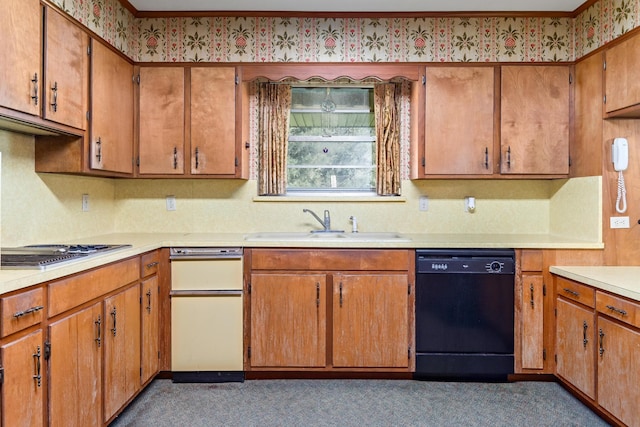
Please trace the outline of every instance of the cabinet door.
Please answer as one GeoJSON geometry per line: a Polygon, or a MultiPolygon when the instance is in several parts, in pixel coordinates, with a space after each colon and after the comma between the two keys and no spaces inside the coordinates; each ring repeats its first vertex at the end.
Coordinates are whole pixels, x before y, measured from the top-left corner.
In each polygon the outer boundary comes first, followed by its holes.
{"type": "Polygon", "coordinates": [[[640,352],[640,333],[603,317],[598,317],[598,340],[599,346],[598,369],[598,402],[601,406],[626,424],[636,426],[640,425],[640,386],[640,363],[638,359],[640,352]]]}
{"type": "Polygon", "coordinates": [[[104,367],[104,422],[108,421],[140,387],[140,355],[141,334],[140,325],[140,285],[135,285],[105,300],[104,367]]]}
{"type": "Polygon", "coordinates": [[[42,102],[41,97],[42,78],[41,67],[41,35],[42,31],[41,10],[40,0],[3,0],[0,16],[0,56],[2,63],[0,70],[0,105],[12,109],[35,115],[40,115],[42,102]]]}
{"type": "Polygon", "coordinates": [[[501,174],[568,174],[569,134],[569,68],[565,66],[503,66],[502,71],[501,116],[501,174]]]}
{"type": "Polygon", "coordinates": [[[180,67],[141,67],[140,72],[139,109],[139,174],[184,174],[184,110],[185,106],[184,69],[180,67]]]}
{"type": "Polygon", "coordinates": [[[101,424],[102,380],[102,302],[89,307],[53,323],[49,327],[49,338],[51,345],[51,354],[48,362],[49,370],[49,426],[93,426],[101,424]]]}
{"type": "Polygon", "coordinates": [[[324,367],[326,363],[326,276],[322,274],[251,274],[251,347],[250,362],[252,367],[324,367]]]}
{"type": "Polygon", "coordinates": [[[91,81],[91,155],[90,165],[92,169],[129,174],[133,173],[133,66],[123,58],[101,43],[94,40],[92,44],[91,81]]]}
{"type": "Polygon", "coordinates": [[[89,61],[88,52],[89,37],[82,29],[51,8],[46,8],[46,52],[45,59],[44,118],[80,129],[86,129],[89,61]]]}
{"type": "Polygon", "coordinates": [[[426,71],[425,158],[424,174],[493,174],[494,106],[494,69],[490,67],[428,67],[426,71]]]}
{"type": "Polygon", "coordinates": [[[544,316],[543,277],[539,274],[523,274],[522,281],[522,369],[544,369],[544,316]]]}
{"type": "Polygon", "coordinates": [[[43,356],[43,335],[41,329],[26,336],[4,345],[0,348],[2,359],[2,366],[4,370],[4,380],[2,384],[2,425],[16,427],[33,427],[42,426],[44,416],[43,409],[44,383],[46,376],[43,370],[44,366],[43,356]]]}
{"type": "Polygon", "coordinates": [[[154,276],[142,282],[142,371],[141,384],[145,383],[157,373],[159,368],[159,297],[158,278],[154,276]]]}
{"type": "Polygon", "coordinates": [[[335,275],[333,282],[333,367],[409,367],[409,332],[408,276],[404,274],[360,274],[358,275],[335,275]]]}
{"type": "Polygon", "coordinates": [[[556,373],[565,379],[591,398],[595,399],[595,341],[596,337],[594,329],[595,321],[593,312],[558,297],[557,302],[556,339],[556,353],[557,357],[556,368],[556,373]]]}
{"type": "Polygon", "coordinates": [[[191,118],[191,173],[234,176],[236,172],[236,98],[235,67],[209,67],[207,68],[191,68],[191,100],[190,104],[191,118]]]}
{"type": "Polygon", "coordinates": [[[640,67],[640,57],[637,52],[640,52],[640,37],[634,36],[606,50],[605,55],[606,68],[605,73],[605,93],[606,97],[605,110],[608,113],[628,107],[633,106],[640,103],[640,86],[637,76],[637,71],[640,67]]]}

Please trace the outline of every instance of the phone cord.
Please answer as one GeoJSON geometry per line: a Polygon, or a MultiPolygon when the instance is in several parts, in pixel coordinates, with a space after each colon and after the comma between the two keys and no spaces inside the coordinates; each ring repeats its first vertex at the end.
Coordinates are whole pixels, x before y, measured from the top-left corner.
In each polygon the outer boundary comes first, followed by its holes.
{"type": "Polygon", "coordinates": [[[624,179],[622,171],[619,170],[617,191],[616,210],[619,213],[623,213],[627,210],[626,195],[626,191],[624,179]]]}

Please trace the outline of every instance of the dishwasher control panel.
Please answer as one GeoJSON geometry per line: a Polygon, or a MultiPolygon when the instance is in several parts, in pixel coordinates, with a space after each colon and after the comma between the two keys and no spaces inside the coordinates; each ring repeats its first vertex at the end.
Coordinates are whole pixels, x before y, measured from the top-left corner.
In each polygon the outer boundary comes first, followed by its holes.
{"type": "Polygon", "coordinates": [[[513,250],[452,250],[448,251],[436,250],[416,250],[417,273],[433,273],[437,274],[450,273],[501,274],[514,274],[515,270],[515,256],[513,250]]]}

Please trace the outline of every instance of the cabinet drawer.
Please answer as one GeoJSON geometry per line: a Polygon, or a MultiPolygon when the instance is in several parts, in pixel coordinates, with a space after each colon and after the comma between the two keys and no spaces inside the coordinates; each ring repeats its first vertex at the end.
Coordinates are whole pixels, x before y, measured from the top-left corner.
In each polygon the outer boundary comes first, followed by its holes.
{"type": "Polygon", "coordinates": [[[141,270],[140,277],[146,277],[157,273],[159,262],[159,251],[152,251],[141,256],[141,270]]]}
{"type": "Polygon", "coordinates": [[[595,290],[589,286],[581,284],[577,282],[559,277],[556,276],[556,284],[557,294],[571,300],[579,302],[592,308],[595,308],[595,290]]]}
{"type": "Polygon", "coordinates": [[[251,270],[313,270],[336,271],[373,271],[377,270],[394,271],[409,271],[411,257],[408,250],[349,250],[345,249],[327,250],[308,250],[298,249],[284,250],[252,249],[251,270]]]}
{"type": "Polygon", "coordinates": [[[65,311],[108,293],[136,280],[140,277],[140,256],[119,262],[49,284],[49,317],[54,316],[65,311]]]}
{"type": "Polygon", "coordinates": [[[608,316],[615,318],[638,328],[640,328],[640,305],[631,301],[604,292],[596,291],[596,307],[597,311],[608,316]]]}
{"type": "Polygon", "coordinates": [[[2,315],[1,324],[1,336],[4,337],[18,331],[39,323],[44,319],[44,292],[42,288],[38,288],[33,290],[24,292],[11,296],[3,298],[1,302],[2,315]]]}

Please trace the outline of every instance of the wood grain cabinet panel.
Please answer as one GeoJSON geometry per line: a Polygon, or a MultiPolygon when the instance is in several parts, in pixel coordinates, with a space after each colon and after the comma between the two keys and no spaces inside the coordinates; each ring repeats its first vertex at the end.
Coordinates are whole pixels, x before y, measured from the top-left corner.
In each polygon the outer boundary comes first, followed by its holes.
{"type": "Polygon", "coordinates": [[[0,349],[0,354],[2,358],[2,367],[4,371],[4,380],[2,384],[2,426],[23,427],[38,427],[43,425],[44,417],[44,388],[46,384],[46,379],[42,330],[40,329],[23,337],[5,344],[0,349]]]}
{"type": "Polygon", "coordinates": [[[251,274],[251,352],[250,357],[251,367],[298,367],[303,368],[322,367],[326,366],[326,276],[322,274],[251,274]]]}
{"type": "Polygon", "coordinates": [[[53,427],[80,426],[96,426],[101,424],[102,387],[102,353],[103,325],[103,304],[99,302],[80,311],[49,324],[49,340],[51,347],[51,354],[48,362],[49,376],[49,425],[53,427]]]}
{"type": "Polygon", "coordinates": [[[562,298],[557,298],[556,340],[556,373],[591,398],[595,399],[596,386],[595,381],[596,334],[595,327],[595,316],[593,310],[578,305],[562,298]]]}
{"type": "Polygon", "coordinates": [[[139,71],[140,80],[139,97],[139,175],[156,174],[184,174],[184,163],[185,137],[184,133],[185,103],[185,84],[184,67],[141,67],[139,71]]]}
{"type": "Polygon", "coordinates": [[[640,352],[640,332],[624,326],[609,319],[598,316],[598,362],[597,366],[598,402],[602,407],[629,426],[640,426],[640,404],[640,364],[637,359],[640,352]]]}
{"type": "Polygon", "coordinates": [[[0,16],[0,57],[2,61],[0,68],[0,105],[15,110],[38,116],[42,110],[42,68],[41,64],[42,10],[39,0],[3,0],[0,16]]]}
{"type": "Polygon", "coordinates": [[[569,173],[570,84],[569,66],[502,66],[501,97],[501,162],[500,173],[507,174],[564,175],[569,173]]]}
{"type": "Polygon", "coordinates": [[[333,278],[333,367],[342,367],[392,367],[409,367],[409,307],[408,276],[400,274],[336,274],[333,278]]]}
{"type": "Polygon", "coordinates": [[[92,53],[91,64],[91,137],[90,168],[129,175],[133,174],[133,142],[134,138],[133,119],[134,96],[133,87],[133,65],[108,47],[101,43],[93,40],[91,44],[92,53]]]}
{"type": "Polygon", "coordinates": [[[640,117],[638,105],[640,102],[640,82],[638,82],[637,71],[640,66],[640,37],[636,36],[629,38],[605,51],[605,110],[609,117],[640,117]]]}
{"type": "Polygon", "coordinates": [[[544,315],[545,311],[544,302],[544,286],[542,274],[533,274],[527,273],[522,275],[522,358],[522,369],[544,369],[544,315]]]}
{"type": "Polygon", "coordinates": [[[0,324],[0,337],[4,337],[39,323],[44,319],[45,308],[44,303],[44,292],[42,288],[37,288],[32,290],[21,292],[11,296],[5,297],[0,300],[1,313],[2,313],[0,324]]]}
{"type": "Polygon", "coordinates": [[[44,111],[43,118],[84,130],[87,126],[89,63],[88,49],[89,37],[85,31],[58,12],[51,8],[46,8],[45,23],[46,46],[45,57],[45,64],[44,111]]]}
{"type": "Polygon", "coordinates": [[[158,280],[157,276],[152,276],[143,281],[141,285],[142,296],[142,322],[141,326],[142,330],[142,348],[141,385],[143,385],[151,379],[158,372],[159,366],[160,336],[159,324],[160,320],[159,289],[158,280]]]}
{"type": "Polygon", "coordinates": [[[427,67],[426,72],[426,89],[424,167],[424,174],[481,175],[493,175],[494,139],[494,76],[495,72],[493,67],[427,67]]]}

